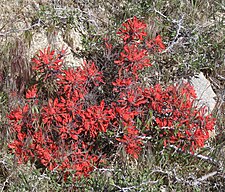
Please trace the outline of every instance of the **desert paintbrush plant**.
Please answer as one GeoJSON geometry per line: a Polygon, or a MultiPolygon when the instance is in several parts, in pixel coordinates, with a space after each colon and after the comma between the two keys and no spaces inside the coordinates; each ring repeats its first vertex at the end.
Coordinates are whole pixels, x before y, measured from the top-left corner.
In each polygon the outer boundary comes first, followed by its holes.
{"type": "MultiPolygon", "coordinates": [[[[15,138],[7,145],[15,155],[19,163],[25,163],[29,161],[35,162],[41,167],[62,172],[65,180],[70,173],[75,177],[88,176],[94,167],[106,162],[109,157],[113,155],[121,145],[125,148],[126,152],[137,159],[144,147],[146,139],[153,143],[160,143],[166,145],[174,145],[179,148],[193,152],[197,149],[203,147],[205,142],[209,137],[209,131],[213,130],[215,121],[210,115],[206,115],[206,111],[203,107],[200,111],[195,104],[196,95],[192,86],[188,84],[175,84],[165,88],[158,84],[149,87],[143,86],[138,74],[145,68],[152,66],[148,55],[164,50],[165,46],[160,35],[153,39],[147,39],[146,24],[135,17],[125,21],[117,33],[122,40],[117,44],[121,45],[121,50],[113,60],[115,70],[111,81],[104,75],[106,68],[100,68],[92,61],[84,62],[83,66],[76,68],[64,68],[63,61],[65,50],[58,52],[49,47],[40,53],[33,61],[34,76],[31,84],[24,96],[24,104],[17,107],[8,115],[11,133],[15,138]],[[55,87],[50,94],[48,88],[49,84],[55,87]]],[[[113,52],[114,46],[105,41],[107,53],[113,52]]]]}

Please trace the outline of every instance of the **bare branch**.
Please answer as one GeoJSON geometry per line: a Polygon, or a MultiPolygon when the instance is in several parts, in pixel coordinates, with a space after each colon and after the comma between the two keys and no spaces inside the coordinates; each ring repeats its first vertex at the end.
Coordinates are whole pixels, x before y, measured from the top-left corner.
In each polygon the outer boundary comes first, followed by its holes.
{"type": "Polygon", "coordinates": [[[174,151],[176,151],[180,152],[185,153],[198,158],[213,164],[213,165],[217,165],[220,169],[221,165],[221,162],[219,162],[214,159],[210,157],[206,156],[196,153],[192,154],[192,153],[187,151],[185,152],[183,151],[179,148],[173,145],[169,145],[167,146],[176,150],[174,151]]]}
{"type": "Polygon", "coordinates": [[[179,43],[182,38],[183,37],[179,38],[178,37],[182,28],[183,29],[185,28],[182,26],[184,15],[182,16],[180,20],[172,20],[170,19],[159,11],[154,8],[154,11],[166,19],[167,21],[172,22],[172,23],[177,25],[177,28],[176,35],[173,40],[170,44],[163,52],[163,53],[172,50],[173,46],[179,43]]]}
{"type": "Polygon", "coordinates": [[[6,36],[13,33],[19,33],[17,32],[27,31],[37,26],[40,26],[41,24],[40,20],[38,20],[38,23],[33,24],[35,25],[32,25],[29,27],[21,29],[12,29],[6,32],[2,33],[0,33],[0,36],[6,36]]]}
{"type": "Polygon", "coordinates": [[[206,180],[210,177],[214,176],[214,175],[218,174],[218,171],[214,171],[214,172],[209,173],[197,179],[197,180],[192,183],[194,186],[199,185],[202,181],[206,180]]]}
{"type": "Polygon", "coordinates": [[[158,180],[154,181],[148,180],[149,181],[145,181],[140,184],[141,185],[126,187],[121,187],[117,185],[114,184],[112,185],[116,187],[123,192],[126,192],[131,190],[132,189],[137,189],[142,186],[149,184],[155,184],[159,182],[158,180]]]}

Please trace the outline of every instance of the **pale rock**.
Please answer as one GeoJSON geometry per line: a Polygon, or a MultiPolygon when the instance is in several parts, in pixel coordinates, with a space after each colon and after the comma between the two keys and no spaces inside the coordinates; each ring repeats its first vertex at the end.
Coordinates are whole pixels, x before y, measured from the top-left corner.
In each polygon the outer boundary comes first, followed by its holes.
{"type": "Polygon", "coordinates": [[[78,47],[80,50],[81,48],[81,41],[80,34],[76,32],[72,29],[67,36],[69,36],[69,41],[70,43],[64,39],[62,31],[59,30],[49,37],[47,36],[46,32],[43,30],[33,34],[33,35],[29,52],[30,59],[41,50],[43,50],[49,46],[57,50],[66,49],[66,55],[64,59],[64,62],[66,66],[71,67],[75,67],[80,66],[83,61],[84,60],[74,57],[72,52],[71,49],[74,50],[78,47]]]}
{"type": "Polygon", "coordinates": [[[208,108],[208,113],[211,113],[214,108],[216,104],[216,99],[215,101],[216,95],[211,86],[210,82],[206,78],[202,72],[201,72],[196,76],[191,78],[191,83],[193,86],[196,92],[197,98],[197,105],[198,107],[205,106],[208,108]]]}

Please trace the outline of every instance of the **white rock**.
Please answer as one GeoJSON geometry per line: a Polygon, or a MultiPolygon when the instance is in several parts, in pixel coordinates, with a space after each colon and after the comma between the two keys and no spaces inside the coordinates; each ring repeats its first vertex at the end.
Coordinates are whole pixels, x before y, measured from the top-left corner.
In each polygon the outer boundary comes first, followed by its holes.
{"type": "Polygon", "coordinates": [[[216,104],[216,100],[215,99],[216,95],[213,90],[209,81],[207,80],[202,72],[200,72],[200,74],[196,77],[192,77],[191,82],[196,92],[197,96],[197,101],[198,99],[197,105],[200,107],[204,105],[208,107],[208,113],[211,113],[214,108],[216,104]]]}

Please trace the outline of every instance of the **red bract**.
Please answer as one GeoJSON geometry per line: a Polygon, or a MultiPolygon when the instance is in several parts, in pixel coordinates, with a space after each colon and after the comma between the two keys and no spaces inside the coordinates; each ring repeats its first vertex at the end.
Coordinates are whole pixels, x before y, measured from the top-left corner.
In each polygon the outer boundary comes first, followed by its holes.
{"type": "Polygon", "coordinates": [[[138,45],[133,44],[131,45],[125,45],[124,48],[124,52],[121,52],[120,55],[120,59],[119,61],[115,61],[116,64],[121,65],[125,63],[126,61],[129,62],[133,63],[134,62],[140,62],[146,55],[147,57],[147,51],[142,49],[139,50],[137,46],[138,45]]]}
{"type": "Polygon", "coordinates": [[[134,18],[128,19],[124,24],[123,22],[122,26],[117,33],[118,34],[119,34],[124,41],[125,42],[129,40],[143,40],[143,37],[147,36],[147,34],[145,30],[147,25],[139,20],[138,20],[136,16],[132,17],[134,18]]]}
{"type": "Polygon", "coordinates": [[[79,128],[81,128],[83,130],[85,135],[89,134],[91,138],[95,138],[98,134],[100,132],[106,132],[107,129],[111,120],[114,119],[114,115],[112,112],[112,110],[109,110],[105,109],[105,106],[104,101],[101,101],[100,106],[92,106],[88,108],[84,111],[81,111],[80,116],[83,122],[83,126],[79,128]]]}
{"type": "Polygon", "coordinates": [[[162,41],[162,37],[159,35],[157,35],[153,40],[151,39],[147,41],[146,42],[147,48],[154,51],[163,52],[161,51],[165,50],[165,46],[163,42],[162,41]]]}
{"type": "Polygon", "coordinates": [[[46,81],[49,77],[53,76],[53,75],[58,73],[62,66],[62,55],[64,54],[65,50],[62,50],[60,53],[56,54],[57,53],[53,50],[51,50],[50,46],[46,49],[45,48],[43,53],[41,50],[38,56],[37,54],[36,58],[33,58],[32,60],[33,64],[34,62],[33,71],[38,72],[41,77],[42,81],[46,81]]]}
{"type": "MultiPolygon", "coordinates": [[[[50,50],[52,49],[49,47],[46,49],[44,49],[44,52],[40,51],[39,55],[36,56],[38,57],[31,60],[35,63],[35,66],[33,66],[33,70],[38,70],[40,72],[45,72],[45,70],[57,70],[61,69],[62,63],[61,65],[62,60],[61,58],[61,54],[56,55],[54,50],[50,50]]],[[[61,51],[64,52],[64,50],[61,51]]]]}
{"type": "Polygon", "coordinates": [[[155,41],[155,44],[159,46],[159,50],[160,52],[165,49],[165,46],[162,41],[162,37],[159,35],[157,35],[154,41],[155,41]]]}
{"type": "Polygon", "coordinates": [[[112,44],[109,43],[109,39],[106,37],[107,38],[103,38],[105,46],[105,48],[109,51],[111,51],[113,47],[112,44]]]}
{"type": "Polygon", "coordinates": [[[31,86],[29,90],[27,90],[26,95],[26,97],[25,95],[26,99],[33,99],[37,97],[37,85],[33,85],[32,88],[31,86]]]}
{"type": "Polygon", "coordinates": [[[122,79],[116,79],[116,81],[111,83],[113,84],[112,85],[120,87],[127,87],[131,85],[132,83],[132,79],[130,78],[124,79],[126,78],[122,79]]]}
{"type": "Polygon", "coordinates": [[[136,139],[138,138],[132,136],[132,134],[127,136],[125,134],[122,139],[116,139],[120,142],[124,143],[126,146],[126,152],[131,155],[135,158],[137,159],[139,154],[140,154],[141,148],[142,147],[140,147],[142,143],[140,139],[136,139]]]}
{"type": "Polygon", "coordinates": [[[23,114],[21,109],[19,108],[17,109],[13,109],[15,110],[11,112],[8,116],[8,117],[11,121],[15,120],[13,121],[18,121],[22,119],[23,118],[23,114]]]}
{"type": "Polygon", "coordinates": [[[137,75],[137,71],[141,70],[145,67],[147,67],[151,66],[150,60],[146,57],[148,56],[147,51],[143,49],[140,49],[134,44],[130,45],[125,45],[124,48],[124,52],[121,52],[120,55],[120,59],[114,62],[118,65],[121,66],[121,70],[126,70],[126,74],[127,73],[130,71],[135,75],[137,75]]]}
{"type": "Polygon", "coordinates": [[[94,63],[95,62],[87,62],[89,63],[84,62],[84,65],[83,65],[81,70],[79,72],[80,77],[84,77],[90,81],[91,84],[92,82],[95,86],[99,86],[99,83],[104,83],[102,75],[103,74],[99,71],[94,63]]]}

